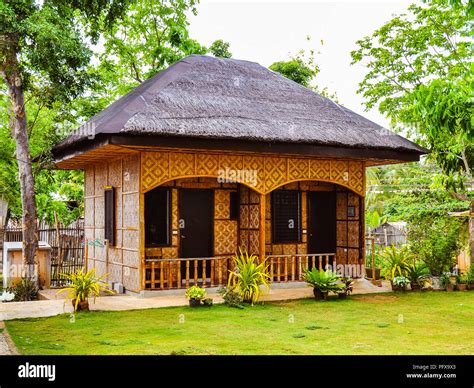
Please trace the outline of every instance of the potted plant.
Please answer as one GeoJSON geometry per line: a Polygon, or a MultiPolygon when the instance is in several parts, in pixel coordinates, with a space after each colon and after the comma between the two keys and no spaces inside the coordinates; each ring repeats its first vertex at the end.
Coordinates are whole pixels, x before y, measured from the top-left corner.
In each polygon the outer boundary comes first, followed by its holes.
{"type": "Polygon", "coordinates": [[[337,291],[338,297],[341,299],[346,299],[348,295],[352,293],[353,289],[353,285],[354,281],[351,277],[342,277],[341,279],[340,277],[340,282],[339,287],[340,287],[337,291]]]}
{"type": "Polygon", "coordinates": [[[392,287],[393,292],[398,290],[398,286],[393,283],[393,279],[397,277],[405,277],[409,261],[413,256],[409,251],[407,246],[404,246],[398,249],[398,248],[392,245],[384,250],[381,255],[382,260],[383,271],[385,278],[390,280],[392,287]]]}
{"type": "Polygon", "coordinates": [[[228,289],[241,294],[244,303],[249,303],[252,305],[257,302],[261,295],[262,289],[269,289],[270,276],[268,273],[268,269],[269,265],[265,259],[261,260],[255,255],[250,255],[245,251],[239,249],[239,253],[233,256],[234,270],[229,272],[228,285],[228,289]]]}
{"type": "Polygon", "coordinates": [[[469,269],[466,273],[467,282],[467,286],[466,289],[469,290],[474,290],[474,265],[471,265],[469,269]]]}
{"type": "Polygon", "coordinates": [[[189,299],[189,303],[190,307],[197,307],[201,305],[201,301],[206,297],[206,290],[198,286],[194,285],[186,290],[185,296],[189,299]]]}
{"type": "Polygon", "coordinates": [[[410,281],[407,277],[403,276],[397,276],[392,279],[392,290],[397,291],[405,291],[409,283],[410,285],[410,281]]]}
{"type": "Polygon", "coordinates": [[[466,291],[469,280],[469,279],[466,272],[457,276],[456,281],[456,289],[459,291],[466,291]]]}
{"type": "Polygon", "coordinates": [[[410,286],[412,291],[417,291],[422,288],[423,280],[424,276],[428,275],[428,269],[424,263],[420,262],[413,262],[406,267],[406,276],[410,281],[410,286]]]}
{"type": "Polygon", "coordinates": [[[57,294],[64,292],[68,293],[66,300],[71,299],[74,311],[89,311],[89,298],[93,297],[95,303],[95,298],[99,296],[101,292],[113,294],[114,292],[108,289],[109,284],[103,283],[102,280],[107,274],[97,277],[95,275],[95,270],[94,268],[85,273],[84,267],[75,273],[69,274],[62,274],[62,276],[70,285],[58,291],[57,294]]]}
{"type": "Polygon", "coordinates": [[[439,284],[440,282],[439,288],[432,287],[434,288],[432,289],[440,289],[445,290],[449,292],[453,292],[455,284],[455,280],[456,278],[454,276],[454,281],[452,276],[450,272],[446,272],[440,275],[439,278],[439,284]]]}
{"type": "Polygon", "coordinates": [[[337,292],[340,288],[340,284],[338,284],[340,277],[337,273],[329,270],[325,271],[323,270],[319,270],[314,266],[311,271],[307,269],[305,269],[303,274],[303,278],[308,285],[313,287],[313,293],[316,300],[326,300],[329,292],[333,291],[337,292]]]}

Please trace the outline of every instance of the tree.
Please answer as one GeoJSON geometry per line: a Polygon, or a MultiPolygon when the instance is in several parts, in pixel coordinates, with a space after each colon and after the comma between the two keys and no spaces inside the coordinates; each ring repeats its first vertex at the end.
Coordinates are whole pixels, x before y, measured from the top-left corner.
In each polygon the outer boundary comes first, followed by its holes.
{"type": "Polygon", "coordinates": [[[209,46],[209,51],[216,57],[227,58],[231,58],[233,54],[229,51],[230,45],[230,43],[226,42],[221,39],[214,41],[210,47],[209,46]]]}
{"type": "Polygon", "coordinates": [[[123,12],[127,2],[123,0],[48,0],[37,2],[25,0],[21,1],[1,1],[0,6],[0,24],[2,28],[0,39],[0,74],[6,86],[10,104],[10,129],[15,142],[15,154],[18,165],[22,209],[23,257],[31,277],[38,243],[36,219],[37,215],[35,188],[29,143],[27,113],[25,107],[25,92],[38,97],[47,105],[52,105],[54,101],[67,101],[81,94],[90,80],[86,68],[91,56],[91,51],[87,45],[86,34],[94,41],[98,40],[100,29],[110,26],[123,12]]]}
{"type": "Polygon", "coordinates": [[[470,64],[472,53],[470,37],[471,29],[469,10],[472,5],[452,0],[453,6],[446,0],[431,0],[422,5],[411,5],[408,9],[410,14],[403,14],[394,18],[377,30],[370,36],[357,41],[359,48],[351,53],[354,63],[363,62],[369,70],[360,85],[359,92],[364,95],[366,108],[378,106],[379,110],[388,117],[396,128],[404,130],[416,140],[432,150],[431,158],[437,162],[445,176],[444,182],[446,187],[453,189],[461,187],[462,178],[467,178],[472,186],[472,177],[473,147],[471,87],[472,72],[470,64]]]}
{"type": "MultiPolygon", "coordinates": [[[[291,55],[289,60],[285,61],[279,61],[275,62],[269,66],[269,69],[279,73],[285,77],[303,86],[311,89],[320,94],[337,102],[338,102],[336,93],[329,92],[327,88],[321,88],[314,84],[315,77],[319,74],[320,69],[316,62],[314,49],[309,49],[309,51],[302,49],[295,55],[291,55]]],[[[305,38],[309,43],[312,39],[309,36],[305,38]]],[[[321,40],[321,45],[324,43],[321,40]]]]}
{"type": "Polygon", "coordinates": [[[147,0],[133,2],[125,15],[120,22],[115,24],[111,30],[105,32],[104,37],[105,41],[103,52],[99,54],[100,64],[97,70],[101,75],[110,100],[124,94],[140,83],[184,57],[191,54],[205,54],[207,49],[189,36],[188,27],[188,12],[196,14],[196,0],[163,1],[147,0]]]}

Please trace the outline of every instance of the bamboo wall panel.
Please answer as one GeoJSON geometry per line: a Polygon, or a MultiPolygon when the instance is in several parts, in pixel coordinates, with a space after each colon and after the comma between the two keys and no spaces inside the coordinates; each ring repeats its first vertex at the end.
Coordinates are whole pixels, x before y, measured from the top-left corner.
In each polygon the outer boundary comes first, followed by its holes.
{"type": "Polygon", "coordinates": [[[141,169],[142,173],[141,186],[141,191],[145,192],[173,179],[189,177],[219,177],[219,172],[227,169],[255,171],[257,178],[254,186],[243,178],[236,177],[236,181],[250,186],[258,193],[268,193],[281,186],[296,180],[319,180],[339,184],[352,190],[359,195],[364,196],[364,162],[348,160],[331,160],[289,157],[285,156],[263,156],[233,155],[214,153],[186,152],[158,151],[158,152],[141,152],[141,169]]]}
{"type": "Polygon", "coordinates": [[[139,180],[140,158],[138,154],[127,155],[127,156],[92,166],[88,166],[85,170],[85,235],[88,245],[88,268],[95,268],[97,275],[103,275],[107,273],[107,282],[120,282],[130,291],[140,291],[139,271],[140,267],[139,199],[139,180]],[[113,186],[115,190],[115,215],[116,245],[107,249],[104,245],[104,186],[113,186]]]}
{"type": "Polygon", "coordinates": [[[229,220],[215,220],[214,225],[214,256],[225,255],[234,255],[237,251],[237,222],[229,220]]]}

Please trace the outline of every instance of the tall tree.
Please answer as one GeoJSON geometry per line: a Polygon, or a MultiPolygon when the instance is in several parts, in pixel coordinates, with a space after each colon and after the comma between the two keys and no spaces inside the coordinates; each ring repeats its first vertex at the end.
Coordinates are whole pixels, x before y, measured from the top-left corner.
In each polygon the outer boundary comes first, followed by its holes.
{"type": "Polygon", "coordinates": [[[81,93],[90,80],[86,67],[90,60],[91,54],[85,34],[89,36],[93,41],[97,41],[101,28],[112,25],[113,21],[123,13],[127,0],[45,0],[41,2],[30,0],[2,0],[0,4],[0,24],[3,28],[0,32],[0,74],[7,89],[10,102],[10,124],[11,132],[16,144],[15,152],[18,165],[22,209],[23,257],[29,271],[29,276],[33,275],[33,269],[38,241],[36,221],[37,217],[36,200],[27,126],[27,113],[25,107],[25,92],[41,97],[45,104],[49,105],[58,100],[67,101],[81,93]]]}
{"type": "Polygon", "coordinates": [[[98,69],[104,80],[108,83],[107,94],[115,98],[124,94],[140,83],[184,57],[191,54],[205,54],[207,49],[189,36],[188,28],[189,24],[188,13],[197,14],[197,0],[167,0],[163,1],[149,0],[141,0],[133,3],[120,23],[116,23],[112,29],[104,34],[104,50],[99,56],[101,65],[98,69]]]}
{"type": "Polygon", "coordinates": [[[359,48],[351,53],[354,63],[360,62],[366,65],[368,71],[360,85],[359,92],[364,95],[366,108],[378,107],[380,112],[390,118],[395,128],[407,131],[409,135],[432,151],[431,156],[443,170],[445,186],[451,189],[462,187],[463,177],[472,185],[473,141],[472,122],[472,68],[470,63],[472,56],[472,45],[470,37],[472,33],[472,25],[469,10],[471,6],[467,3],[442,0],[431,0],[421,5],[411,5],[408,9],[409,13],[397,16],[367,37],[357,42],[359,48]]]}

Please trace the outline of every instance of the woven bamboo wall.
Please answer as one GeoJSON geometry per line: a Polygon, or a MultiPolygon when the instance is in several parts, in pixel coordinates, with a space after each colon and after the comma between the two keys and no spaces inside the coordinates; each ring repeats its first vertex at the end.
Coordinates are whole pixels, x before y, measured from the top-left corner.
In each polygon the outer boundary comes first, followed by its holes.
{"type": "Polygon", "coordinates": [[[239,216],[239,247],[246,250],[251,254],[258,255],[260,246],[259,239],[259,229],[260,221],[259,223],[260,205],[260,195],[256,192],[243,185],[240,185],[239,192],[240,201],[239,216]]]}
{"type": "MultiPolygon", "coordinates": [[[[312,180],[336,183],[350,189],[361,196],[365,196],[364,177],[364,162],[349,160],[329,159],[297,158],[285,156],[269,156],[243,155],[224,153],[183,152],[161,151],[157,152],[142,152],[141,163],[142,178],[141,183],[141,191],[145,192],[174,179],[190,177],[218,177],[223,170],[244,171],[256,171],[256,180],[250,185],[257,193],[266,194],[281,186],[295,181],[312,180]]],[[[235,179],[239,182],[249,185],[245,180],[235,179]]]]}
{"type": "Polygon", "coordinates": [[[108,274],[107,282],[120,282],[129,290],[136,291],[140,290],[140,243],[139,220],[139,200],[140,196],[139,189],[140,165],[139,155],[137,154],[129,157],[87,167],[85,171],[85,234],[88,244],[88,268],[95,268],[98,275],[108,274]],[[106,248],[102,246],[104,239],[104,186],[114,186],[116,195],[115,199],[116,207],[116,244],[108,249],[108,261],[106,248]]]}

